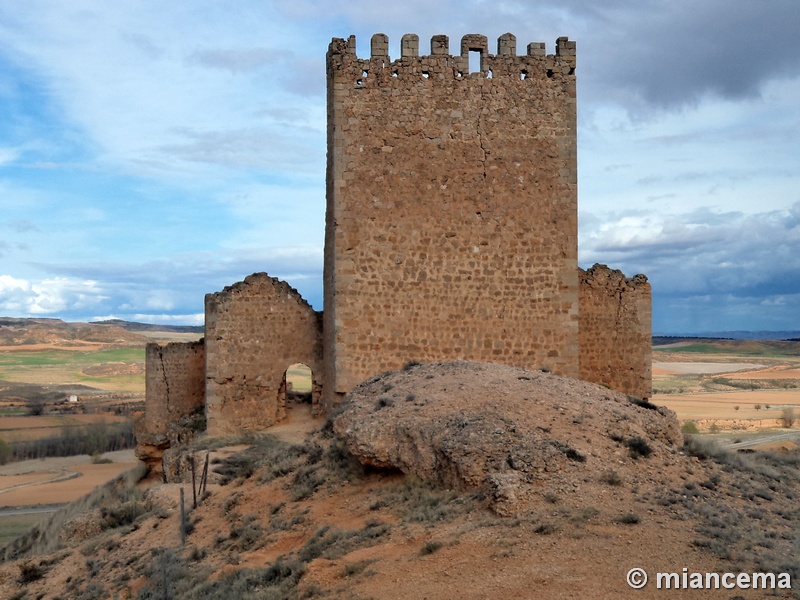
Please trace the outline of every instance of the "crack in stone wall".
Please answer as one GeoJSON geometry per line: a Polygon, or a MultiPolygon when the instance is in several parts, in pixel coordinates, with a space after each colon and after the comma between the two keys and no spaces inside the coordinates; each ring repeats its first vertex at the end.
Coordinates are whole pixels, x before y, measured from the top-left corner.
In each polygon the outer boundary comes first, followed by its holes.
{"type": "Polygon", "coordinates": [[[447,36],[433,36],[430,55],[420,56],[418,36],[403,36],[400,59],[390,60],[387,37],[381,34],[373,36],[371,58],[360,59],[355,52],[355,38],[332,40],[328,55],[329,154],[325,278],[325,339],[326,408],[330,408],[353,386],[375,373],[400,367],[409,360],[483,360],[551,370],[571,377],[578,375],[577,201],[575,66],[575,43],[559,37],[555,54],[546,55],[543,43],[529,45],[527,54],[517,56],[514,36],[500,36],[497,54],[490,54],[487,37],[472,33],[461,38],[461,55],[450,55],[447,36]],[[481,52],[480,73],[469,73],[469,52],[481,52]]]}

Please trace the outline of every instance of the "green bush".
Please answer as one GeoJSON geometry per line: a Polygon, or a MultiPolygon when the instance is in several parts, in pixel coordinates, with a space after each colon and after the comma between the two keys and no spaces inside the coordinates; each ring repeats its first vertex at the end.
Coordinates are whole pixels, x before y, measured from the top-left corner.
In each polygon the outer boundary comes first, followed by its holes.
{"type": "Polygon", "coordinates": [[[681,427],[681,431],[685,434],[699,434],[699,429],[694,421],[686,421],[681,427]]]}

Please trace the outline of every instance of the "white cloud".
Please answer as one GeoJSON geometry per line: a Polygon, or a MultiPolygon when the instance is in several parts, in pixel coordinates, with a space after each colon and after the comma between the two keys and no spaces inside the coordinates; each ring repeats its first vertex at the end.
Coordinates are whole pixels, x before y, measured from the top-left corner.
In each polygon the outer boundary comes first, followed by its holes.
{"type": "Polygon", "coordinates": [[[12,163],[18,159],[20,153],[18,149],[14,148],[8,148],[0,147],[0,166],[3,166],[12,163]]]}
{"type": "Polygon", "coordinates": [[[35,281],[15,278],[7,275],[0,275],[0,309],[9,314],[23,314],[29,316],[38,316],[54,314],[67,310],[85,310],[101,304],[108,298],[97,281],[71,279],[62,277],[35,281]]]}

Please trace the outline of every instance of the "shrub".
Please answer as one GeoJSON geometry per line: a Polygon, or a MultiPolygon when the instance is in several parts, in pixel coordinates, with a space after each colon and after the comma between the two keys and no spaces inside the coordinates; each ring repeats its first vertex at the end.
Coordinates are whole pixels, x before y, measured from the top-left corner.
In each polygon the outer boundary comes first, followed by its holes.
{"type": "Polygon", "coordinates": [[[630,451],[632,458],[637,459],[640,457],[647,457],[652,454],[653,450],[647,441],[639,436],[634,436],[626,440],[625,444],[630,451]]]}
{"type": "Polygon", "coordinates": [[[608,470],[603,473],[600,478],[600,481],[609,485],[614,486],[622,486],[623,481],[619,474],[613,470],[608,470]]]}
{"type": "Polygon", "coordinates": [[[634,513],[626,513],[617,518],[616,522],[620,524],[628,524],[628,525],[640,523],[641,519],[639,516],[634,513]]]}
{"type": "Polygon", "coordinates": [[[556,523],[540,523],[534,530],[535,533],[542,535],[549,535],[556,532],[560,530],[560,526],[556,523]]]}
{"type": "Polygon", "coordinates": [[[650,402],[644,398],[640,398],[633,396],[628,396],[629,401],[634,404],[642,408],[650,410],[658,410],[658,406],[650,402]]]}
{"type": "Polygon", "coordinates": [[[19,565],[20,574],[18,580],[18,581],[22,586],[42,578],[46,571],[41,564],[35,564],[32,562],[24,562],[19,565]]]}
{"type": "Polygon", "coordinates": [[[378,399],[376,403],[376,410],[379,410],[385,407],[389,407],[394,404],[393,400],[389,397],[384,396],[378,399]]]}
{"type": "Polygon", "coordinates": [[[424,556],[429,555],[439,550],[444,545],[440,542],[436,541],[427,541],[423,546],[420,551],[420,556],[424,556]]]}
{"type": "Polygon", "coordinates": [[[755,404],[754,407],[756,411],[761,410],[762,407],[761,404],[755,404]]]}
{"type": "Polygon", "coordinates": [[[787,407],[783,409],[781,419],[783,423],[784,427],[788,428],[792,427],[796,419],[796,415],[795,411],[793,407],[787,407]]]}
{"type": "Polygon", "coordinates": [[[566,444],[556,441],[550,442],[554,447],[565,455],[569,459],[581,463],[586,461],[586,457],[576,450],[566,444]]]}
{"type": "Polygon", "coordinates": [[[681,431],[685,434],[699,434],[699,429],[694,421],[686,421],[681,427],[681,431]]]}

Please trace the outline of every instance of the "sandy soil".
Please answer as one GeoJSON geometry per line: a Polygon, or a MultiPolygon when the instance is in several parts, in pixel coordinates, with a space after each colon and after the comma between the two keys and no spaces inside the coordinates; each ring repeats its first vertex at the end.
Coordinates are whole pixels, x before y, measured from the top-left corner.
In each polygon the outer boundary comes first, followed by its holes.
{"type": "Polygon", "coordinates": [[[653,396],[652,402],[675,411],[681,420],[702,418],[711,419],[779,419],[784,406],[800,406],[800,390],[757,390],[755,391],[739,391],[715,393],[689,394],[665,394],[653,396]],[[754,408],[757,403],[762,407],[759,411],[754,408]],[[768,404],[770,409],[765,408],[768,404]]]}
{"type": "Polygon", "coordinates": [[[93,488],[138,465],[132,449],[108,453],[104,456],[115,462],[108,464],[92,464],[90,456],[86,455],[23,461],[0,466],[0,507],[25,506],[71,502],[90,492],[93,488]]]}
{"type": "Polygon", "coordinates": [[[763,369],[756,371],[749,371],[733,373],[726,376],[732,379],[756,379],[779,380],[796,379],[800,380],[800,368],[796,368],[784,366],[776,366],[763,369]]]}
{"type": "Polygon", "coordinates": [[[0,475],[0,495],[13,488],[34,483],[38,484],[55,479],[59,476],[56,472],[40,471],[18,475],[0,475]]]}
{"type": "Polygon", "coordinates": [[[319,428],[325,421],[325,417],[313,417],[311,413],[312,408],[310,404],[295,404],[289,403],[286,408],[286,419],[279,424],[274,426],[269,429],[269,433],[275,435],[279,438],[290,443],[298,444],[303,442],[307,434],[319,428]]]}

